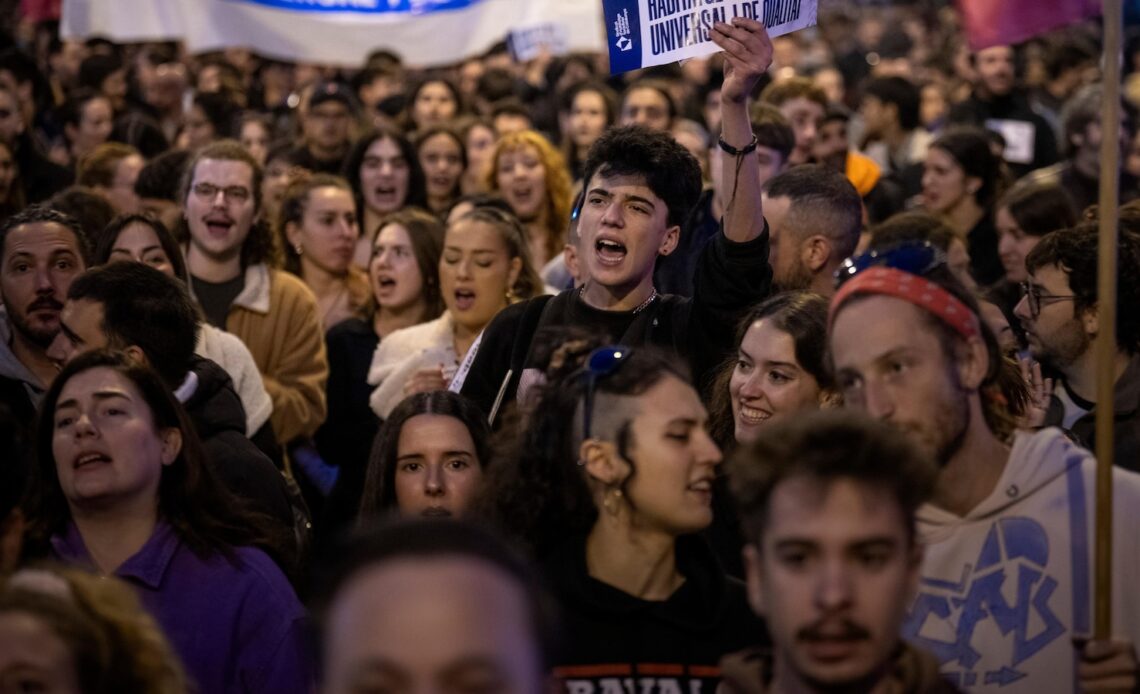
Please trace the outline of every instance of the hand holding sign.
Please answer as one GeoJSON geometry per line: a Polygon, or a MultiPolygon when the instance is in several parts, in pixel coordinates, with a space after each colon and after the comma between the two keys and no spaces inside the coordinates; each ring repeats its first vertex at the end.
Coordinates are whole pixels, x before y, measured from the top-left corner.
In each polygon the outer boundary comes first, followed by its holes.
{"type": "Polygon", "coordinates": [[[712,54],[726,47],[716,36],[742,39],[713,29],[719,25],[729,25],[733,28],[750,27],[752,32],[762,22],[766,37],[775,37],[816,24],[818,0],[602,0],[607,26],[611,72],[615,74],[632,70],[712,54]],[[750,20],[739,24],[737,19],[750,20]]]}
{"type": "Polygon", "coordinates": [[[745,101],[759,80],[766,72],[771,64],[773,56],[773,45],[765,27],[759,21],[742,17],[734,17],[730,23],[720,23],[714,24],[711,36],[713,42],[724,51],[724,80],[721,92],[721,99],[740,103],[745,101]]]}

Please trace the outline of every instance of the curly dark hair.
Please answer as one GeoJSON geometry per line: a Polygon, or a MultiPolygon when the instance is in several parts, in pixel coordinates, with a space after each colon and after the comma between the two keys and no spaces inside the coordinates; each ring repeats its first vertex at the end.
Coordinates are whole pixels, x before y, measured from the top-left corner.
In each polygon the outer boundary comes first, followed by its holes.
{"type": "Polygon", "coordinates": [[[634,125],[609,129],[596,141],[589,151],[583,173],[584,185],[588,187],[595,174],[606,177],[625,176],[641,176],[654,194],[665,202],[668,211],[667,224],[671,226],[683,225],[696,204],[702,189],[702,178],[698,160],[668,134],[653,131],[643,126],[634,125]]]}
{"type": "MultiPolygon", "coordinates": [[[[497,440],[502,452],[486,475],[482,492],[474,507],[478,515],[541,558],[566,538],[587,534],[598,518],[598,508],[584,470],[577,462],[583,435],[583,402],[587,381],[579,368],[564,378],[552,380],[542,387],[537,405],[528,417],[521,437],[515,430],[497,440]]],[[[671,375],[689,383],[688,375],[668,356],[650,348],[636,347],[613,373],[596,380],[595,395],[637,397],[671,375]]],[[[606,427],[616,432],[615,441],[620,455],[629,460],[626,452],[633,443],[630,426],[633,413],[628,413],[622,422],[611,421],[606,427]]],[[[635,468],[622,485],[623,491],[637,473],[635,468]]]]}
{"type": "Polygon", "coordinates": [[[182,447],[176,459],[163,468],[158,491],[158,513],[194,553],[203,558],[220,554],[231,559],[233,548],[248,546],[261,549],[274,558],[288,575],[294,567],[296,559],[290,547],[290,538],[269,518],[250,509],[245,502],[223,487],[209,466],[194,427],[181,405],[155,371],[120,352],[93,349],[66,364],[43,398],[36,430],[35,447],[36,458],[24,507],[28,520],[26,535],[29,552],[45,552],[51,536],[63,532],[71,518],[71,511],[60,484],[53,451],[54,417],[63,388],[74,376],[95,368],[109,368],[128,379],[139,391],[151,412],[156,429],[176,428],[182,433],[182,447]]]}
{"type": "MultiPolygon", "coordinates": [[[[1098,226],[1094,223],[1085,223],[1072,228],[1046,234],[1026,257],[1026,269],[1032,275],[1044,266],[1057,266],[1067,275],[1071,292],[1074,296],[1074,317],[1097,306],[1098,226]]],[[[1117,256],[1118,262],[1116,339],[1118,348],[1130,354],[1140,352],[1140,318],[1135,309],[1140,303],[1140,234],[1121,228],[1119,235],[1117,256]]]]}
{"type": "Polygon", "coordinates": [[[361,500],[359,515],[360,523],[367,523],[382,513],[396,508],[395,477],[399,438],[404,424],[415,416],[427,414],[451,417],[464,425],[472,439],[480,468],[486,471],[490,462],[490,431],[485,417],[477,406],[456,393],[445,390],[413,394],[402,401],[391,412],[378,433],[369,460],[361,500]]]}

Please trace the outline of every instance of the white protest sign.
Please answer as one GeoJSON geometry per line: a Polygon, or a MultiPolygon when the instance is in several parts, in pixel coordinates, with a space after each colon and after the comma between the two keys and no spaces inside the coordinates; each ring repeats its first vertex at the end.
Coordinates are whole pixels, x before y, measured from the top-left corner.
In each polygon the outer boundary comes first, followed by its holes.
{"type": "Polygon", "coordinates": [[[1005,141],[1003,156],[1007,162],[1027,165],[1033,162],[1035,147],[1036,127],[1034,123],[1028,121],[999,119],[987,119],[984,124],[987,129],[1001,134],[1005,141]]]}
{"type": "Polygon", "coordinates": [[[569,42],[569,33],[565,25],[551,22],[546,22],[535,26],[514,29],[508,37],[507,41],[509,50],[516,61],[521,62],[527,62],[540,56],[544,50],[551,56],[564,55],[570,51],[569,42]]]}
{"type": "Polygon", "coordinates": [[[817,21],[818,0],[603,0],[603,10],[606,20],[611,69],[612,74],[711,54],[722,50],[710,39],[714,23],[729,22],[736,17],[756,18],[767,27],[769,36],[775,37],[814,25],[817,21]]]}

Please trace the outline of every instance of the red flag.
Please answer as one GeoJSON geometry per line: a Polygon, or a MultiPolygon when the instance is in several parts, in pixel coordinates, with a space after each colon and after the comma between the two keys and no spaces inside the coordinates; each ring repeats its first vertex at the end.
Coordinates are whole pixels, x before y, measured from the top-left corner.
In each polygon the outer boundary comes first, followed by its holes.
{"type": "Polygon", "coordinates": [[[969,41],[970,48],[976,51],[990,46],[1015,44],[1035,36],[1100,14],[1101,9],[1099,0],[956,0],[969,41]]]}

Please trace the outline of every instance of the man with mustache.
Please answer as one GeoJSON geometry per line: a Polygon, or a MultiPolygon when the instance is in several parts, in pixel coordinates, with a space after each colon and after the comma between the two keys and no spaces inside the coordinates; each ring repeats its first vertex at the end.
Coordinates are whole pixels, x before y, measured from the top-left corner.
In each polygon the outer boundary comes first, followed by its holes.
{"type": "Polygon", "coordinates": [[[8,219],[0,228],[0,298],[4,302],[0,314],[0,400],[11,408],[17,421],[30,428],[40,399],[58,371],[58,366],[46,352],[60,330],[60,313],[72,280],[85,270],[89,246],[88,240],[79,223],[71,217],[43,206],[35,205],[8,219]]]}
{"type": "Polygon", "coordinates": [[[185,226],[180,236],[188,239],[186,258],[192,291],[208,322],[239,337],[249,347],[274,406],[270,421],[280,444],[285,445],[313,435],[327,415],[325,389],[328,367],[316,298],[300,279],[274,268],[275,247],[269,226],[262,217],[261,185],[263,174],[260,165],[237,141],[223,140],[201,148],[188,164],[181,191],[185,226]]]}
{"type": "Polygon", "coordinates": [[[923,548],[916,538],[915,513],[931,492],[937,472],[930,458],[892,428],[853,411],[822,411],[775,422],[729,463],[728,475],[746,538],[745,558],[750,605],[766,619],[773,644],[772,652],[753,650],[733,654],[722,660],[723,691],[730,694],[855,691],[935,694],[958,691],[939,674],[939,662],[931,655],[901,642],[900,630],[908,604],[917,590],[923,548]]]}
{"type": "Polygon", "coordinates": [[[1055,429],[1014,433],[996,387],[1000,354],[995,337],[981,318],[976,300],[951,274],[943,254],[921,242],[856,258],[840,270],[841,283],[831,303],[829,343],[837,385],[846,403],[904,431],[940,467],[931,500],[917,511],[919,539],[926,545],[918,591],[903,626],[904,637],[938,657],[944,677],[970,692],[1132,691],[1138,681],[1135,644],[1140,638],[1140,611],[1134,586],[1140,577],[1140,547],[1135,529],[1140,522],[1140,476],[1118,468],[1113,471],[1113,618],[1111,639],[1090,641],[1093,599],[1092,570],[1096,505],[1094,458],[1055,429]]]}

